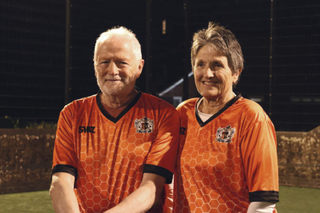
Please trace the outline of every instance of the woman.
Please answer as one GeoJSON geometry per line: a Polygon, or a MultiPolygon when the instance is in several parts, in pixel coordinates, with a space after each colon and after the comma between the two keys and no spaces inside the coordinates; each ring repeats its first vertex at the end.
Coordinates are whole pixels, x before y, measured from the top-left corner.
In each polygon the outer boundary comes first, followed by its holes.
{"type": "Polygon", "coordinates": [[[191,52],[191,61],[196,87],[202,97],[190,99],[184,102],[177,108],[181,116],[181,134],[179,155],[174,183],[174,212],[226,212],[230,213],[239,212],[243,213],[264,212],[275,212],[275,204],[278,200],[278,168],[276,146],[276,137],[274,127],[270,119],[258,104],[233,93],[233,87],[238,81],[243,68],[243,57],[241,48],[233,33],[223,27],[210,22],[208,27],[194,34],[191,52]]]}

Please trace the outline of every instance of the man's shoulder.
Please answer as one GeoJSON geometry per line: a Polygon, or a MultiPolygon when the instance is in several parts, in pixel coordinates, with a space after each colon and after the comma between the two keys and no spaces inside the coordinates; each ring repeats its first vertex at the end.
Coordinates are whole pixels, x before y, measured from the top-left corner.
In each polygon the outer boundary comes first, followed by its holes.
{"type": "Polygon", "coordinates": [[[147,104],[153,105],[155,107],[163,108],[167,108],[171,109],[175,111],[175,107],[171,104],[165,100],[150,94],[146,93],[142,93],[141,98],[145,99],[144,103],[145,102],[147,104]]]}
{"type": "Polygon", "coordinates": [[[78,99],[75,100],[71,102],[66,105],[65,105],[63,110],[76,110],[85,108],[90,107],[94,104],[96,103],[96,98],[97,94],[93,95],[85,97],[78,99]]]}

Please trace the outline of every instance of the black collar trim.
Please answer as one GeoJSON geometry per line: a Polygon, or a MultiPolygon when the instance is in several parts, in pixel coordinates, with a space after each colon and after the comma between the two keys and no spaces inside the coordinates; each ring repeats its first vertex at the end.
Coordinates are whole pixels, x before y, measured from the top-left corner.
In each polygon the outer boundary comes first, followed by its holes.
{"type": "Polygon", "coordinates": [[[217,117],[225,111],[232,105],[240,98],[242,97],[241,94],[239,94],[236,96],[231,100],[218,112],[210,117],[207,121],[203,122],[198,114],[197,110],[197,106],[199,102],[202,98],[202,96],[200,97],[196,103],[195,108],[195,115],[198,122],[201,127],[205,126],[207,124],[217,117]]]}
{"type": "Polygon", "coordinates": [[[123,117],[138,101],[142,94],[140,89],[139,89],[136,85],[134,89],[138,92],[138,93],[134,99],[119,115],[115,118],[110,115],[109,114],[105,109],[102,104],[101,101],[99,94],[102,92],[100,90],[96,96],[96,101],[99,108],[101,112],[106,118],[114,123],[115,123],[123,117]]]}

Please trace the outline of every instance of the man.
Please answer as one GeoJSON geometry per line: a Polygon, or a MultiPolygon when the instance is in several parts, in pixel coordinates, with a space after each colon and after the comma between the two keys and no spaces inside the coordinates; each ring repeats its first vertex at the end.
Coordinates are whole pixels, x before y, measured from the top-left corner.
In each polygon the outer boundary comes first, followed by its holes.
{"type": "Polygon", "coordinates": [[[178,145],[179,125],[180,121],[179,116],[174,107],[162,100],[148,94],[144,94],[135,85],[136,79],[140,76],[144,63],[141,54],[141,46],[133,33],[125,27],[117,27],[102,33],[96,42],[94,54],[94,62],[95,74],[100,91],[98,94],[75,101],[67,105],[61,112],[58,123],[53,160],[53,171],[50,195],[56,212],[103,212],[107,213],[120,212],[162,212],[164,196],[163,184],[171,182],[178,145]]]}

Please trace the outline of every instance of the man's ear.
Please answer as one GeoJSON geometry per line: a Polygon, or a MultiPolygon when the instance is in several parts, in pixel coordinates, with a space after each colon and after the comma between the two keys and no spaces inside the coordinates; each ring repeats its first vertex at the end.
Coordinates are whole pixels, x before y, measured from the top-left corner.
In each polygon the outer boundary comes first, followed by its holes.
{"type": "Polygon", "coordinates": [[[142,58],[139,62],[138,67],[137,74],[136,72],[136,77],[139,78],[142,72],[144,65],[145,62],[142,58]]]}
{"type": "Polygon", "coordinates": [[[96,79],[97,77],[97,71],[96,68],[97,70],[96,63],[96,62],[93,58],[93,63],[95,75],[96,79]]]}

